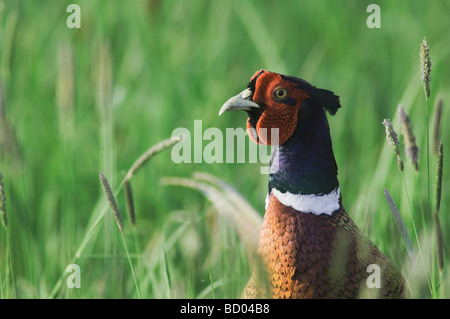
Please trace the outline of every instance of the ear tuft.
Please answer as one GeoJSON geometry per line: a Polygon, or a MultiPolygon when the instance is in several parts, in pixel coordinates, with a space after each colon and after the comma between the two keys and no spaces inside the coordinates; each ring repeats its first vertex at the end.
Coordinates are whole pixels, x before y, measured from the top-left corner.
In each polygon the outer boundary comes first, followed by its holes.
{"type": "Polygon", "coordinates": [[[330,115],[335,115],[337,112],[339,108],[341,108],[340,102],[339,100],[339,96],[335,95],[332,91],[321,89],[315,88],[309,92],[308,93],[311,99],[318,104],[323,107],[328,111],[330,115]]]}

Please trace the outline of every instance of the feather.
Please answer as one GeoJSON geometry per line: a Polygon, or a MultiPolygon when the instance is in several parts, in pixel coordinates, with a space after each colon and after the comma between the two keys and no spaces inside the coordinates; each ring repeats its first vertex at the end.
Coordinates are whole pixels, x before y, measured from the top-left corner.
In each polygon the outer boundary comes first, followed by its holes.
{"type": "Polygon", "coordinates": [[[282,79],[283,78],[297,84],[298,88],[304,90],[310,97],[310,99],[320,106],[324,107],[331,115],[335,115],[341,106],[339,96],[335,95],[333,91],[317,88],[306,81],[300,78],[291,76],[286,76],[282,75],[282,79]]]}
{"type": "Polygon", "coordinates": [[[312,100],[319,105],[325,108],[330,114],[334,116],[337,112],[339,108],[341,108],[339,97],[339,96],[336,95],[331,91],[323,89],[314,88],[309,92],[307,92],[311,99],[312,100]]]}

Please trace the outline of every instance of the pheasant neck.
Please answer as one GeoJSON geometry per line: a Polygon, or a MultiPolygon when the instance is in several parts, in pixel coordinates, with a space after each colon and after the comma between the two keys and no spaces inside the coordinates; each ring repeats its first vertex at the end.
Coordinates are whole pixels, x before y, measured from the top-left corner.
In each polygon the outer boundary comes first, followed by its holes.
{"type": "Polygon", "coordinates": [[[296,130],[286,143],[278,147],[274,147],[271,162],[269,180],[269,192],[276,196],[284,204],[304,212],[310,212],[319,214],[324,213],[330,214],[340,208],[340,191],[337,176],[337,167],[334,156],[327,118],[322,108],[303,102],[301,115],[296,130]]]}

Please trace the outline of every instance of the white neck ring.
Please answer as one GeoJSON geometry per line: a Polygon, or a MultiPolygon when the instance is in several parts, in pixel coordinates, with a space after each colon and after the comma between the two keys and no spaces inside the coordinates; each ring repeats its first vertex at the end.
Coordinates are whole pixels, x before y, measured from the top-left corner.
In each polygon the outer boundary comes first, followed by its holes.
{"type": "MultiPolygon", "coordinates": [[[[340,188],[338,187],[328,194],[320,195],[309,194],[307,195],[297,194],[293,194],[288,191],[284,193],[272,187],[272,195],[276,197],[281,203],[303,213],[311,213],[315,215],[325,214],[330,215],[334,212],[340,209],[340,188]]],[[[269,198],[266,198],[266,208],[267,208],[270,198],[268,195],[269,198]]]]}

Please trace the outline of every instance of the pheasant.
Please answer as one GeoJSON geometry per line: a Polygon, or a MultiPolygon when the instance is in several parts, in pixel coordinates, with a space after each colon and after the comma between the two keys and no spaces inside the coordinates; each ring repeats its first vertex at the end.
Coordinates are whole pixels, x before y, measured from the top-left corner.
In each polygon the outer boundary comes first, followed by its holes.
{"type": "Polygon", "coordinates": [[[243,110],[247,112],[247,133],[255,143],[271,145],[272,150],[266,206],[258,247],[258,254],[263,262],[264,275],[254,266],[253,273],[242,294],[242,298],[364,298],[368,297],[391,298],[406,298],[406,288],[403,276],[392,263],[358,228],[344,209],[337,174],[337,165],[334,157],[326,111],[334,116],[341,106],[339,97],[329,90],[320,89],[299,78],[261,70],[253,75],[246,89],[226,102],[220,110],[219,115],[227,111],[243,110]],[[368,285],[369,280],[373,285],[370,277],[375,266],[379,271],[379,286],[368,285]]]}

